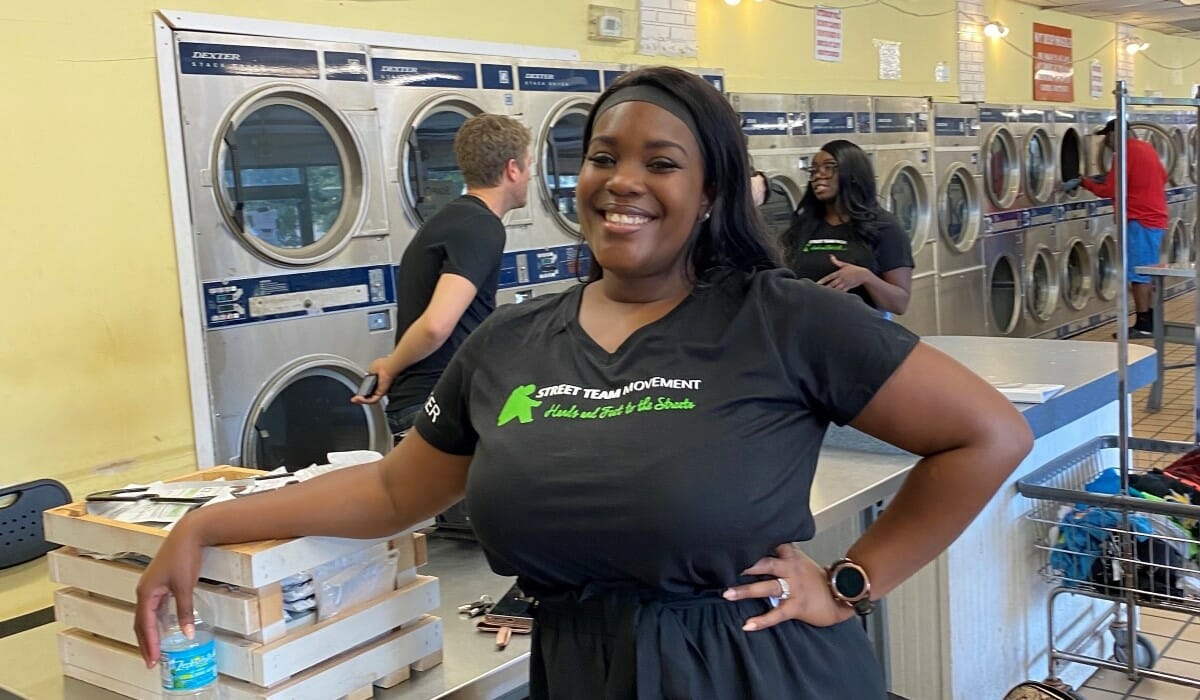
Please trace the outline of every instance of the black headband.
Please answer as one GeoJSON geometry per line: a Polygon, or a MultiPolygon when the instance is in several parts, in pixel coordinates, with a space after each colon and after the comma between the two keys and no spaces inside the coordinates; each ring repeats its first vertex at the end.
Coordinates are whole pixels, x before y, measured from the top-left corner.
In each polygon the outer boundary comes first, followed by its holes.
{"type": "Polygon", "coordinates": [[[693,134],[698,144],[702,141],[694,119],[684,102],[669,92],[656,86],[644,84],[638,84],[620,88],[610,94],[595,110],[595,116],[596,120],[609,109],[619,104],[634,101],[646,102],[657,106],[669,112],[685,124],[693,134]]]}

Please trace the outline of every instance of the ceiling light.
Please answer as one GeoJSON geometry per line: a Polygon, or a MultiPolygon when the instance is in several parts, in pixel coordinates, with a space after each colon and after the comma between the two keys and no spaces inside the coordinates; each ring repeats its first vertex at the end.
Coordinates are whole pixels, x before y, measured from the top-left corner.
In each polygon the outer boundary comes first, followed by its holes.
{"type": "Polygon", "coordinates": [[[739,2],[742,0],[725,0],[725,3],[730,6],[736,6],[741,3],[739,2]]]}
{"type": "Polygon", "coordinates": [[[1001,38],[1007,36],[1010,30],[1001,22],[997,20],[989,20],[984,26],[983,33],[990,38],[1001,38]]]}

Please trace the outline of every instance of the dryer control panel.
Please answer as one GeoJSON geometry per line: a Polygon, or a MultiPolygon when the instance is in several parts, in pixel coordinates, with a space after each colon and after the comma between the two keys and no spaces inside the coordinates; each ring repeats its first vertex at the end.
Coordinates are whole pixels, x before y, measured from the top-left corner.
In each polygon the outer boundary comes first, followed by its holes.
{"type": "Polygon", "coordinates": [[[206,282],[203,289],[206,327],[210,330],[235,326],[390,305],[396,303],[395,282],[392,265],[378,265],[361,267],[275,275],[264,277],[206,282]]]}

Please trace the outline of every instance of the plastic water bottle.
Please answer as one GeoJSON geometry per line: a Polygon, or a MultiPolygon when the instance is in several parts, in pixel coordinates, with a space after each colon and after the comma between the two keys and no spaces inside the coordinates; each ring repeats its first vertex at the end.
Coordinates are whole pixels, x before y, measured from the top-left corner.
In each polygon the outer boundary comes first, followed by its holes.
{"type": "Polygon", "coordinates": [[[214,638],[211,626],[203,620],[199,612],[193,611],[194,634],[192,640],[186,637],[179,623],[174,597],[167,597],[159,608],[158,615],[161,660],[160,665],[164,698],[190,698],[196,700],[218,700],[217,682],[218,678],[214,638]]]}

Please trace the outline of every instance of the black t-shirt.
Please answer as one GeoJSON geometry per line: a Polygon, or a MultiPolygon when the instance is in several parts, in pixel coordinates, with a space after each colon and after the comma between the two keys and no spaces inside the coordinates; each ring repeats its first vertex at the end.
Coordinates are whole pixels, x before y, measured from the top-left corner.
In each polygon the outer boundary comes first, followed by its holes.
{"type": "MultiPolygon", "coordinates": [[[[799,279],[819,280],[837,269],[830,258],[832,254],[842,261],[866,268],[877,276],[894,269],[914,266],[910,241],[895,216],[885,210],[877,210],[875,243],[869,243],[851,222],[832,226],[824,218],[802,210],[782,238],[789,267],[799,279]]],[[[865,288],[861,286],[851,290],[873,308],[877,306],[865,288]]]]}
{"type": "Polygon", "coordinates": [[[397,292],[398,302],[396,336],[397,343],[408,328],[428,307],[440,275],[447,273],[459,275],[471,281],[477,289],[476,295],[444,344],[430,355],[402,372],[389,390],[388,410],[398,411],[424,402],[456,351],[473,331],[494,311],[500,263],[506,240],[506,232],[502,222],[481,199],[465,194],[446,205],[422,226],[404,252],[397,274],[397,292]]]}
{"type": "MultiPolygon", "coordinates": [[[[583,287],[500,309],[469,338],[449,366],[414,425],[423,438],[442,451],[472,456],[466,498],[472,523],[494,572],[519,576],[525,590],[538,596],[552,596],[597,585],[630,585],[668,595],[712,590],[747,581],[740,572],[781,543],[811,539],[815,527],[807,504],[818,455],[829,421],[843,424],[853,419],[917,344],[918,338],[901,326],[886,321],[846,294],[822,288],[779,269],[698,289],[665,317],[635,332],[614,354],[606,352],[585,333],[577,321],[583,287]]],[[[696,621],[698,635],[744,636],[732,607],[722,623],[696,621]]],[[[823,635],[804,624],[795,634],[823,635]]]]}

